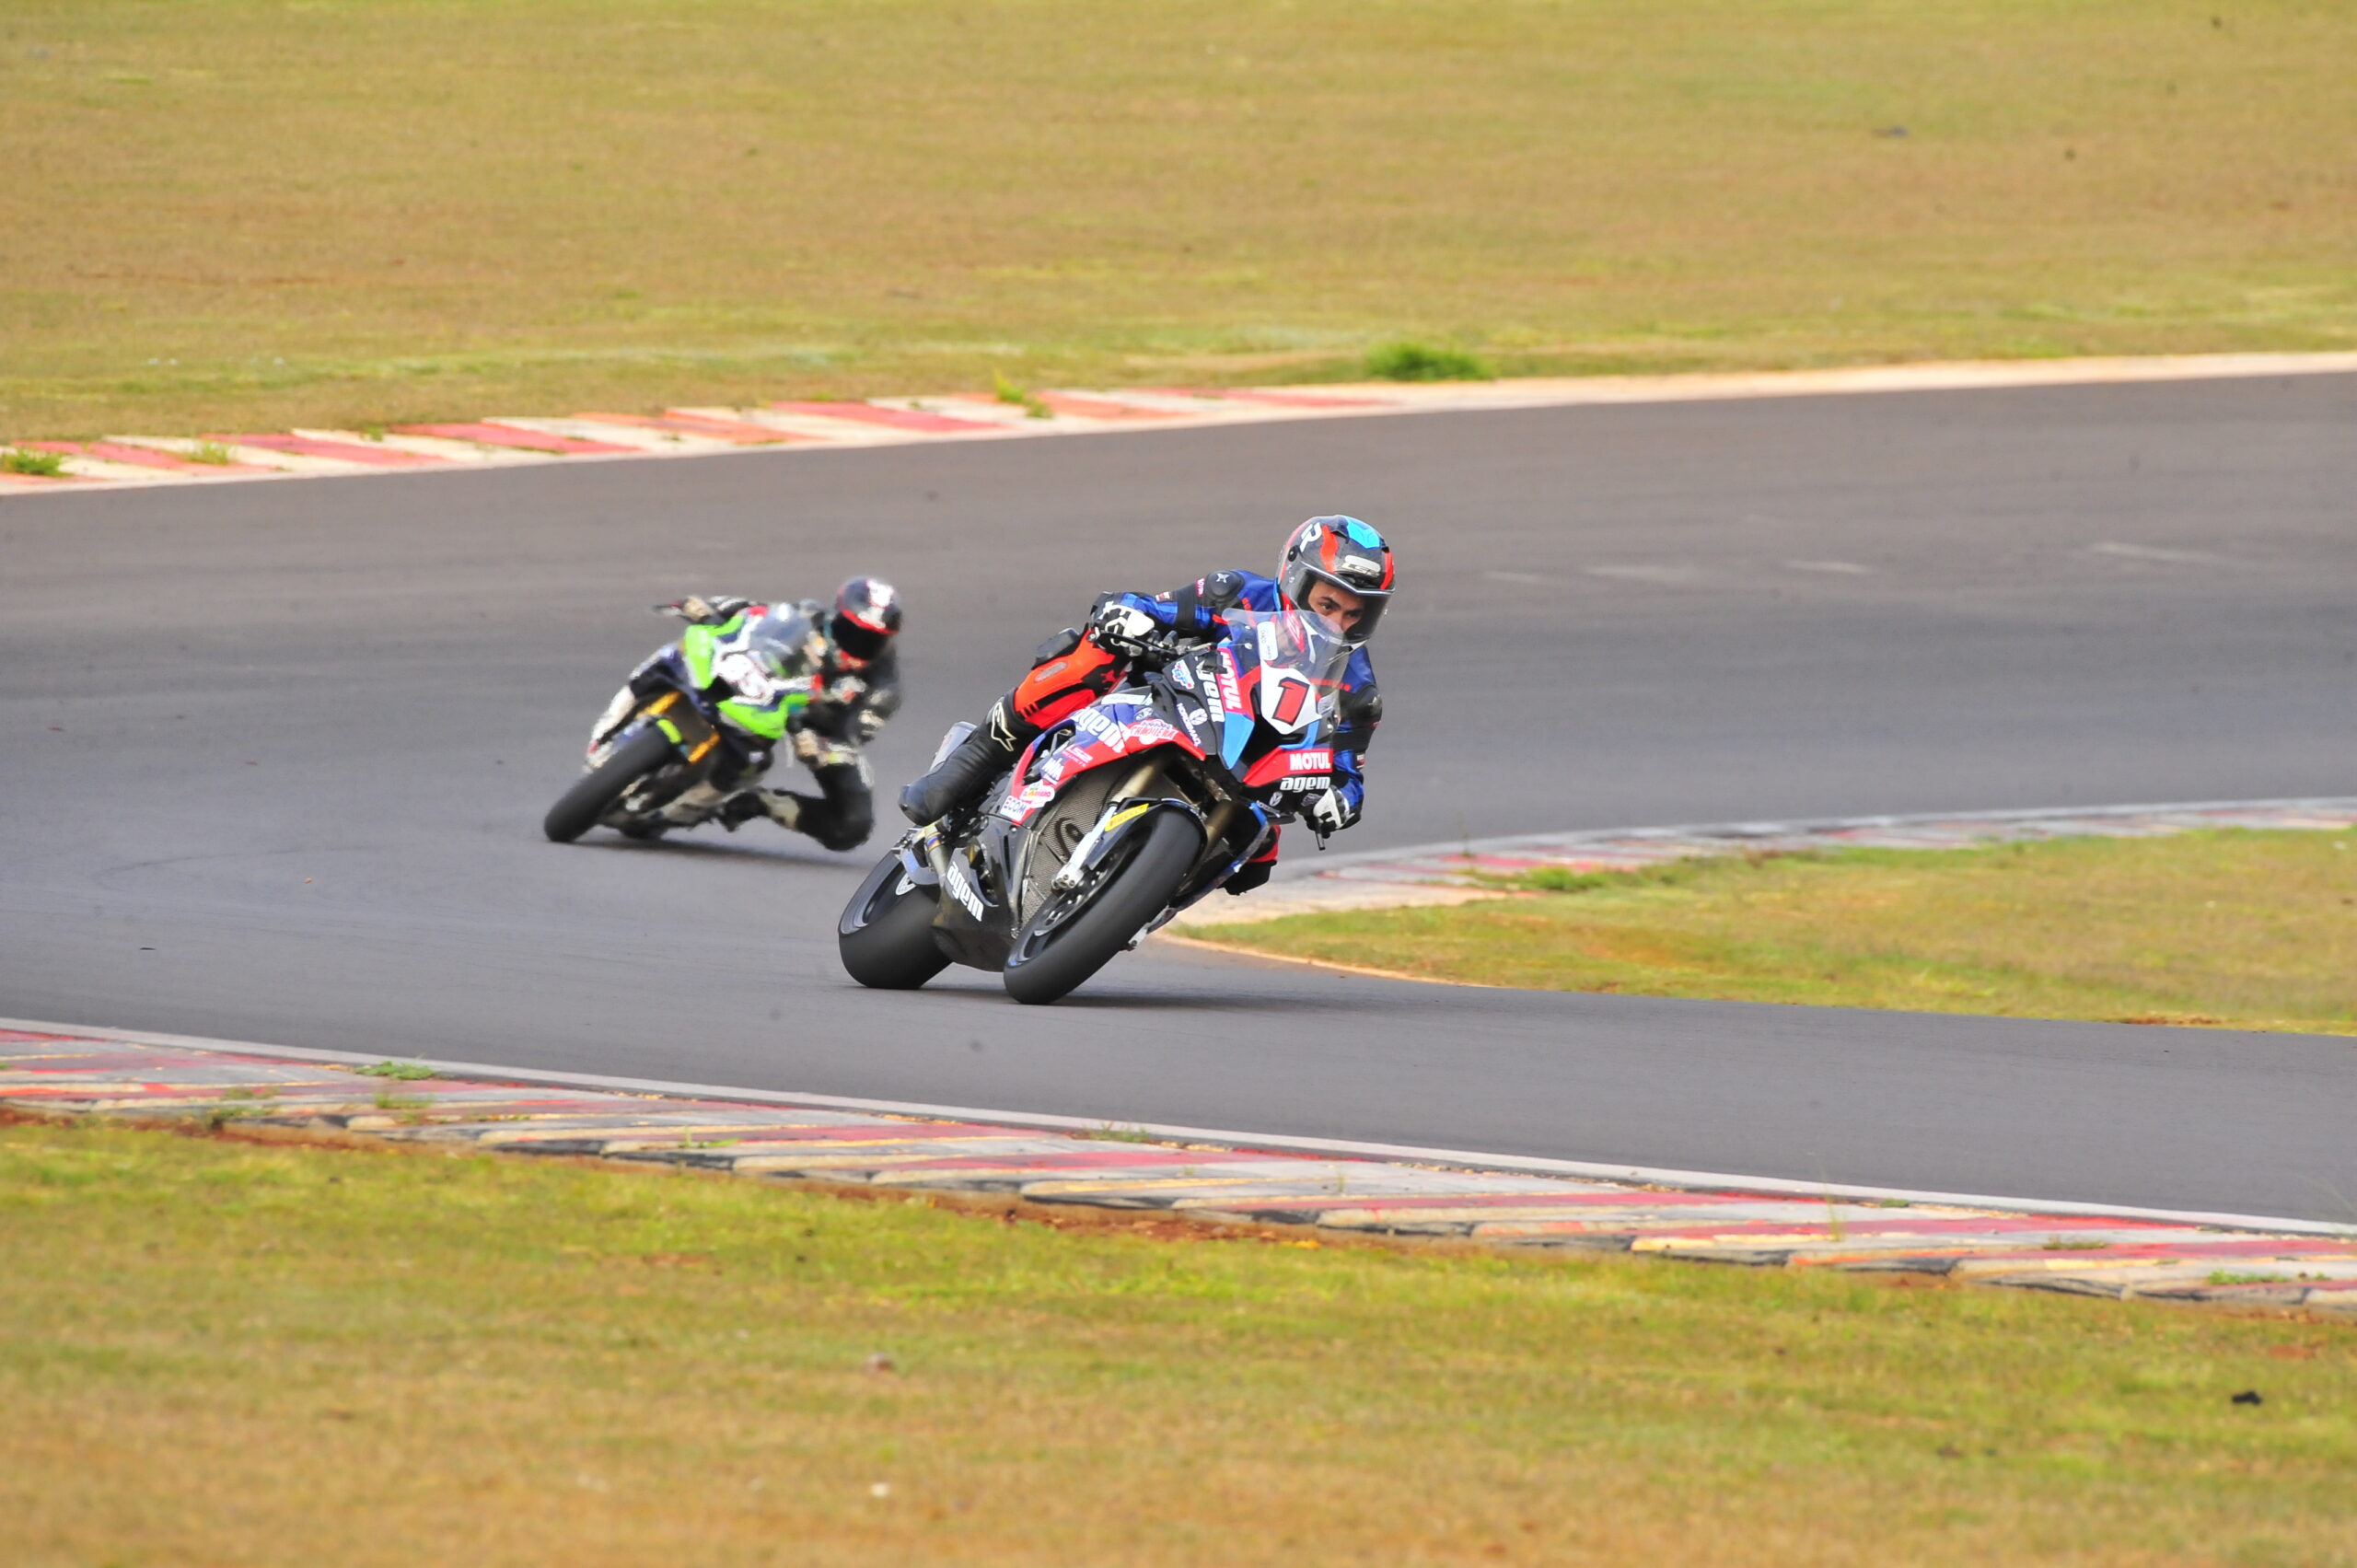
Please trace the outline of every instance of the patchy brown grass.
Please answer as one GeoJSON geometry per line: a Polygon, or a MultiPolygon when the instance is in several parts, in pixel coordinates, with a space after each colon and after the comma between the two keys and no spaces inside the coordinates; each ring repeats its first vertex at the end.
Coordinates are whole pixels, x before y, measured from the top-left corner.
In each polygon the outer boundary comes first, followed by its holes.
{"type": "Polygon", "coordinates": [[[864,1202],[738,1180],[470,1154],[320,1146],[249,1128],[176,1138],[119,1126],[16,1122],[0,1134],[0,1506],[17,1563],[772,1562],[1441,1563],[1465,1562],[1731,1563],[2340,1562],[2357,1552],[2345,1481],[2357,1452],[2357,1341],[2346,1326],[1808,1274],[1380,1248],[1167,1244],[1217,1234],[1167,1220],[1048,1214],[1065,1229],[870,1191],[864,1202]]]}
{"type": "Polygon", "coordinates": [[[1446,907],[1297,916],[1259,924],[1190,928],[1190,938],[1282,957],[1334,960],[1422,978],[1506,986],[1958,1013],[2357,1034],[2357,832],[2230,830],[2142,840],[2072,840],[1952,852],[1855,850],[1815,855],[1698,859],[1640,874],[1537,875],[1521,884],[1536,896],[1446,907]]]}
{"type": "Polygon", "coordinates": [[[2357,344],[2355,10],[2293,0],[1465,0],[1106,5],[1081,0],[16,0],[0,22],[0,433],[12,437],[268,426],[1013,384],[1314,378],[1357,373],[1368,350],[1408,338],[1508,374],[2357,344]]]}

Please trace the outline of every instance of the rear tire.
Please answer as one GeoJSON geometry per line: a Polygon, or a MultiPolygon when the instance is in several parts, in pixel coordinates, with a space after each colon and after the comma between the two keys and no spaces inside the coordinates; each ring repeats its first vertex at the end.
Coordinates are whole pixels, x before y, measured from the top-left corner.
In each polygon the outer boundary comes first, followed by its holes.
{"type": "Polygon", "coordinates": [[[650,726],[616,749],[606,760],[576,781],[547,812],[542,825],[547,838],[555,842],[571,842],[596,825],[633,786],[676,758],[676,748],[662,731],[650,726]]]}
{"type": "Polygon", "coordinates": [[[903,866],[898,852],[887,854],[864,879],[839,919],[839,952],[845,970],[860,984],[875,989],[903,990],[920,988],[950,962],[935,939],[933,923],[938,908],[937,895],[914,884],[902,890],[903,866]]]}
{"type": "Polygon", "coordinates": [[[1204,831],[1192,817],[1178,809],[1157,809],[1147,819],[1129,860],[1088,895],[1086,905],[1044,932],[1038,929],[1059,912],[1057,900],[1043,906],[1019,935],[1002,978],[1005,990],[1016,1001],[1033,1005],[1054,1003],[1086,981],[1129,944],[1148,923],[1164,911],[1203,851],[1204,831]]]}

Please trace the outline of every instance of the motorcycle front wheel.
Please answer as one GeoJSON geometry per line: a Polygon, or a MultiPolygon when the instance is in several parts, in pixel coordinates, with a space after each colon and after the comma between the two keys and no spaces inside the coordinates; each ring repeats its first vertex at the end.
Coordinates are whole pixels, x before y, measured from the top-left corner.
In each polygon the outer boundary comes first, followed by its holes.
{"type": "Polygon", "coordinates": [[[1205,847],[1202,829],[1190,815],[1177,809],[1158,809],[1146,819],[1128,856],[1077,889],[1051,898],[1031,918],[1018,935],[1002,975],[1004,988],[1018,1003],[1051,1004],[1068,994],[1124,948],[1167,905],[1205,847]]]}
{"type": "Polygon", "coordinates": [[[935,892],[905,881],[900,854],[888,853],[863,881],[847,904],[838,923],[839,952],[846,971],[862,985],[878,989],[916,989],[938,974],[949,962],[934,938],[933,922],[938,907],[935,892]]]}
{"type": "Polygon", "coordinates": [[[650,726],[615,749],[602,762],[577,780],[547,812],[542,825],[547,838],[555,842],[572,842],[595,825],[638,783],[676,758],[676,749],[665,733],[650,726]]]}

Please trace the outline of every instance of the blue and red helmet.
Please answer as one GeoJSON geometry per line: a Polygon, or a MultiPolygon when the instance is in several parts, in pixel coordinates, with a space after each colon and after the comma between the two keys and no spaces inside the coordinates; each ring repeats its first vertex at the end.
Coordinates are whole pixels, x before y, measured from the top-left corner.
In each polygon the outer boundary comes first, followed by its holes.
{"type": "Polygon", "coordinates": [[[1366,643],[1379,621],[1393,589],[1395,571],[1392,552],[1380,532],[1356,517],[1337,515],[1314,517],[1300,525],[1287,540],[1276,575],[1280,593],[1287,607],[1306,610],[1310,592],[1320,582],[1356,597],[1362,607],[1357,621],[1340,634],[1343,641],[1353,645],[1366,643]]]}

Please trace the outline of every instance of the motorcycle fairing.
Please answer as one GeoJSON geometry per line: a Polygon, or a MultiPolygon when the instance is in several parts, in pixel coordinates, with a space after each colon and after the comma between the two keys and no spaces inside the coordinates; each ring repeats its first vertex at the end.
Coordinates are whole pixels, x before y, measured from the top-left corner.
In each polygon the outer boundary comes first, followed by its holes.
{"type": "Polygon", "coordinates": [[[674,689],[656,697],[639,712],[642,721],[654,724],[679,749],[691,766],[701,762],[719,745],[719,732],[674,689]]]}
{"type": "Polygon", "coordinates": [[[1198,759],[1206,754],[1202,747],[1157,711],[1152,691],[1122,689],[1072,714],[1073,737],[1038,762],[1036,775],[1027,778],[1028,769],[1018,768],[993,813],[1013,827],[1024,826],[1078,776],[1112,761],[1160,746],[1174,745],[1198,759]]]}
{"type": "Polygon", "coordinates": [[[1333,752],[1330,747],[1306,745],[1272,749],[1241,775],[1241,781],[1248,788],[1258,789],[1282,784],[1293,789],[1326,788],[1333,765],[1333,752]]]}
{"type": "MultiPolygon", "coordinates": [[[[1213,812],[1223,824],[1215,850],[1192,867],[1153,925],[1222,887],[1271,847],[1278,823],[1292,817],[1304,792],[1329,787],[1335,752],[1318,738],[1331,727],[1341,665],[1350,651],[1293,619],[1269,631],[1254,612],[1224,618],[1227,635],[1218,643],[1174,654],[1169,663],[1075,712],[1033,739],[985,796],[969,825],[942,842],[922,830],[903,842],[898,863],[911,886],[937,884],[932,937],[947,958],[983,970],[1001,969],[1068,870],[1086,876],[1109,872],[1163,811],[1184,811],[1202,830],[1208,850],[1213,812]],[[1174,783],[1194,775],[1193,793],[1156,783],[1147,799],[1115,798],[1138,766],[1159,755],[1159,775],[1174,783]],[[1264,723],[1258,703],[1283,701],[1281,678],[1292,678],[1305,690],[1288,721],[1264,723]]],[[[953,730],[935,760],[958,744],[953,730]]]]}
{"type": "Polygon", "coordinates": [[[1242,678],[1234,644],[1224,642],[1216,648],[1216,685],[1223,713],[1221,751],[1222,763],[1233,773],[1250,741],[1254,726],[1254,715],[1242,693],[1242,678]]]}
{"type": "Polygon", "coordinates": [[[723,693],[714,705],[719,717],[735,728],[767,741],[782,739],[795,715],[810,704],[820,679],[815,671],[808,679],[781,680],[761,668],[751,649],[751,632],[768,607],[756,604],[717,626],[690,625],[683,631],[678,647],[686,676],[695,691],[707,691],[717,684],[723,693]]]}

